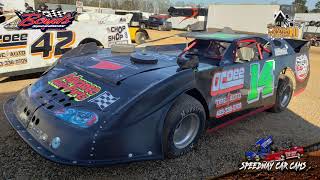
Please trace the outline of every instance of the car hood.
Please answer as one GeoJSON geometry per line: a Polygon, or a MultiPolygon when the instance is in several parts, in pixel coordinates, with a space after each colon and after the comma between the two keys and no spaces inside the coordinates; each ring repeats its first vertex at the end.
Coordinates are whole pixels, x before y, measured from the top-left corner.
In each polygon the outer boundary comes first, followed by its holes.
{"type": "MultiPolygon", "coordinates": [[[[77,57],[69,58],[66,60],[62,59],[61,61],[67,68],[72,69],[76,71],[84,72],[89,74],[103,81],[107,81],[112,83],[117,84],[131,76],[144,72],[168,67],[172,66],[176,66],[176,57],[157,53],[145,52],[146,56],[154,58],[158,60],[158,62],[154,64],[133,63],[131,60],[132,58],[130,54],[113,54],[109,51],[98,51],[98,53],[85,56],[81,57],[77,57]]],[[[137,53],[142,54],[141,51],[137,53]]]]}
{"type": "Polygon", "coordinates": [[[139,97],[143,97],[149,88],[153,88],[159,82],[176,74],[177,67],[174,56],[156,55],[159,60],[158,64],[132,64],[129,56],[122,55],[112,56],[109,54],[96,54],[69,59],[64,59],[55,66],[49,70],[36,82],[25,90],[25,99],[20,96],[15,101],[22,106],[17,108],[20,112],[29,111],[31,115],[38,111],[44,111],[60,119],[67,121],[73,119],[75,123],[81,123],[81,116],[87,118],[89,124],[77,124],[77,126],[85,127],[95,122],[97,118],[110,119],[125,112],[132,107],[133,107],[139,97]]]}

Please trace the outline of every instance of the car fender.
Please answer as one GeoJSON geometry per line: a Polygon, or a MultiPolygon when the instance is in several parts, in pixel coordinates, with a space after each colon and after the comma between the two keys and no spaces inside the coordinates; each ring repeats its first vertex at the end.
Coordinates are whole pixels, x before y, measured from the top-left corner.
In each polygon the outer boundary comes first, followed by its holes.
{"type": "MultiPolygon", "coordinates": [[[[122,108],[116,112],[112,119],[110,119],[109,126],[102,130],[105,134],[119,134],[118,137],[122,137],[118,141],[124,141],[128,138],[135,142],[139,142],[139,146],[144,150],[138,149],[142,152],[147,151],[146,147],[150,146],[149,151],[156,152],[163,157],[163,133],[164,123],[166,115],[177,98],[188,90],[194,88],[194,74],[192,70],[185,70],[158,82],[156,84],[152,84],[142,92],[134,98],[134,100],[130,102],[122,108]],[[125,134],[121,134],[118,132],[125,132],[125,134]],[[139,138],[137,138],[137,134],[140,134],[139,138]]],[[[124,142],[128,144],[129,142],[124,142]]],[[[129,147],[134,147],[133,145],[129,147]]]]}

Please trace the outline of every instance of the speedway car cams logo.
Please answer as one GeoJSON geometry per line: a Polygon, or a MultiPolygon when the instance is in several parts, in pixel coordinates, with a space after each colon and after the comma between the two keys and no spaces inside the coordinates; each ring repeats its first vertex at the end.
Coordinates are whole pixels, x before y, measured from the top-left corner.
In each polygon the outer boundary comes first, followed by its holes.
{"type": "Polygon", "coordinates": [[[47,10],[45,11],[39,10],[31,12],[26,12],[16,11],[17,16],[22,20],[18,23],[18,28],[23,29],[39,29],[43,32],[44,32],[49,29],[56,29],[63,30],[67,28],[72,23],[75,18],[76,12],[65,12],[54,10],[47,10]]]}
{"type": "Polygon", "coordinates": [[[276,148],[273,143],[273,138],[270,136],[266,138],[260,138],[250,150],[245,153],[246,162],[242,162],[238,170],[265,170],[269,171],[273,170],[291,170],[300,171],[304,170],[308,166],[306,162],[300,160],[303,156],[305,151],[303,147],[299,146],[295,146],[281,149],[276,148]],[[298,158],[298,161],[294,161],[286,162],[286,160],[291,159],[295,159],[298,158]]]}

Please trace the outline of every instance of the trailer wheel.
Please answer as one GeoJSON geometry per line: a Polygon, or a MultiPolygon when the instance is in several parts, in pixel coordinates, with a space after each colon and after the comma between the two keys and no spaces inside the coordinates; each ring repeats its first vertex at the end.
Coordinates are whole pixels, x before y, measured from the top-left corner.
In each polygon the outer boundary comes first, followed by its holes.
{"type": "Polygon", "coordinates": [[[142,32],[137,32],[135,36],[135,42],[138,44],[142,44],[146,42],[147,37],[146,33],[142,32]]]}
{"type": "Polygon", "coordinates": [[[205,127],[206,121],[205,111],[201,103],[197,100],[189,95],[183,94],[177,100],[173,105],[169,111],[166,117],[164,127],[164,134],[163,138],[164,142],[163,144],[166,157],[171,158],[177,157],[182,155],[190,151],[194,147],[204,131],[205,127]]]}
{"type": "Polygon", "coordinates": [[[282,111],[287,107],[290,102],[293,92],[293,84],[291,80],[287,76],[283,76],[285,77],[280,78],[278,84],[277,92],[276,97],[276,101],[274,105],[270,110],[272,112],[273,112],[277,113],[282,111]]]}

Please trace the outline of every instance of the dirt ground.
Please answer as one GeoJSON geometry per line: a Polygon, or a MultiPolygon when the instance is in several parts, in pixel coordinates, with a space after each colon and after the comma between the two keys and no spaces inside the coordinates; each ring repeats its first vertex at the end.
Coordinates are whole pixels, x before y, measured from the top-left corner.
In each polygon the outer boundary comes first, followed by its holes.
{"type": "MultiPolygon", "coordinates": [[[[310,52],[311,66],[311,78],[305,92],[299,96],[292,99],[288,109],[281,113],[276,114],[264,112],[248,118],[242,121],[204,136],[200,141],[196,149],[184,156],[175,159],[139,162],[108,167],[98,168],[90,168],[69,166],[61,165],[47,161],[34,152],[18,135],[10,126],[5,118],[1,108],[0,113],[0,178],[9,179],[121,179],[187,179],[202,178],[222,175],[237,169],[243,157],[245,151],[260,137],[272,135],[279,146],[285,146],[288,144],[293,144],[299,146],[305,146],[320,141],[320,96],[319,92],[320,76],[320,48],[312,48],[310,52]]],[[[9,96],[16,94],[25,86],[35,81],[40,75],[29,75],[16,77],[0,79],[0,105],[1,107],[9,96]]],[[[151,39],[156,39],[181,32],[174,31],[172,32],[165,32],[151,31],[151,39]]],[[[160,41],[153,44],[185,42],[184,38],[175,38],[160,41]]]]}

